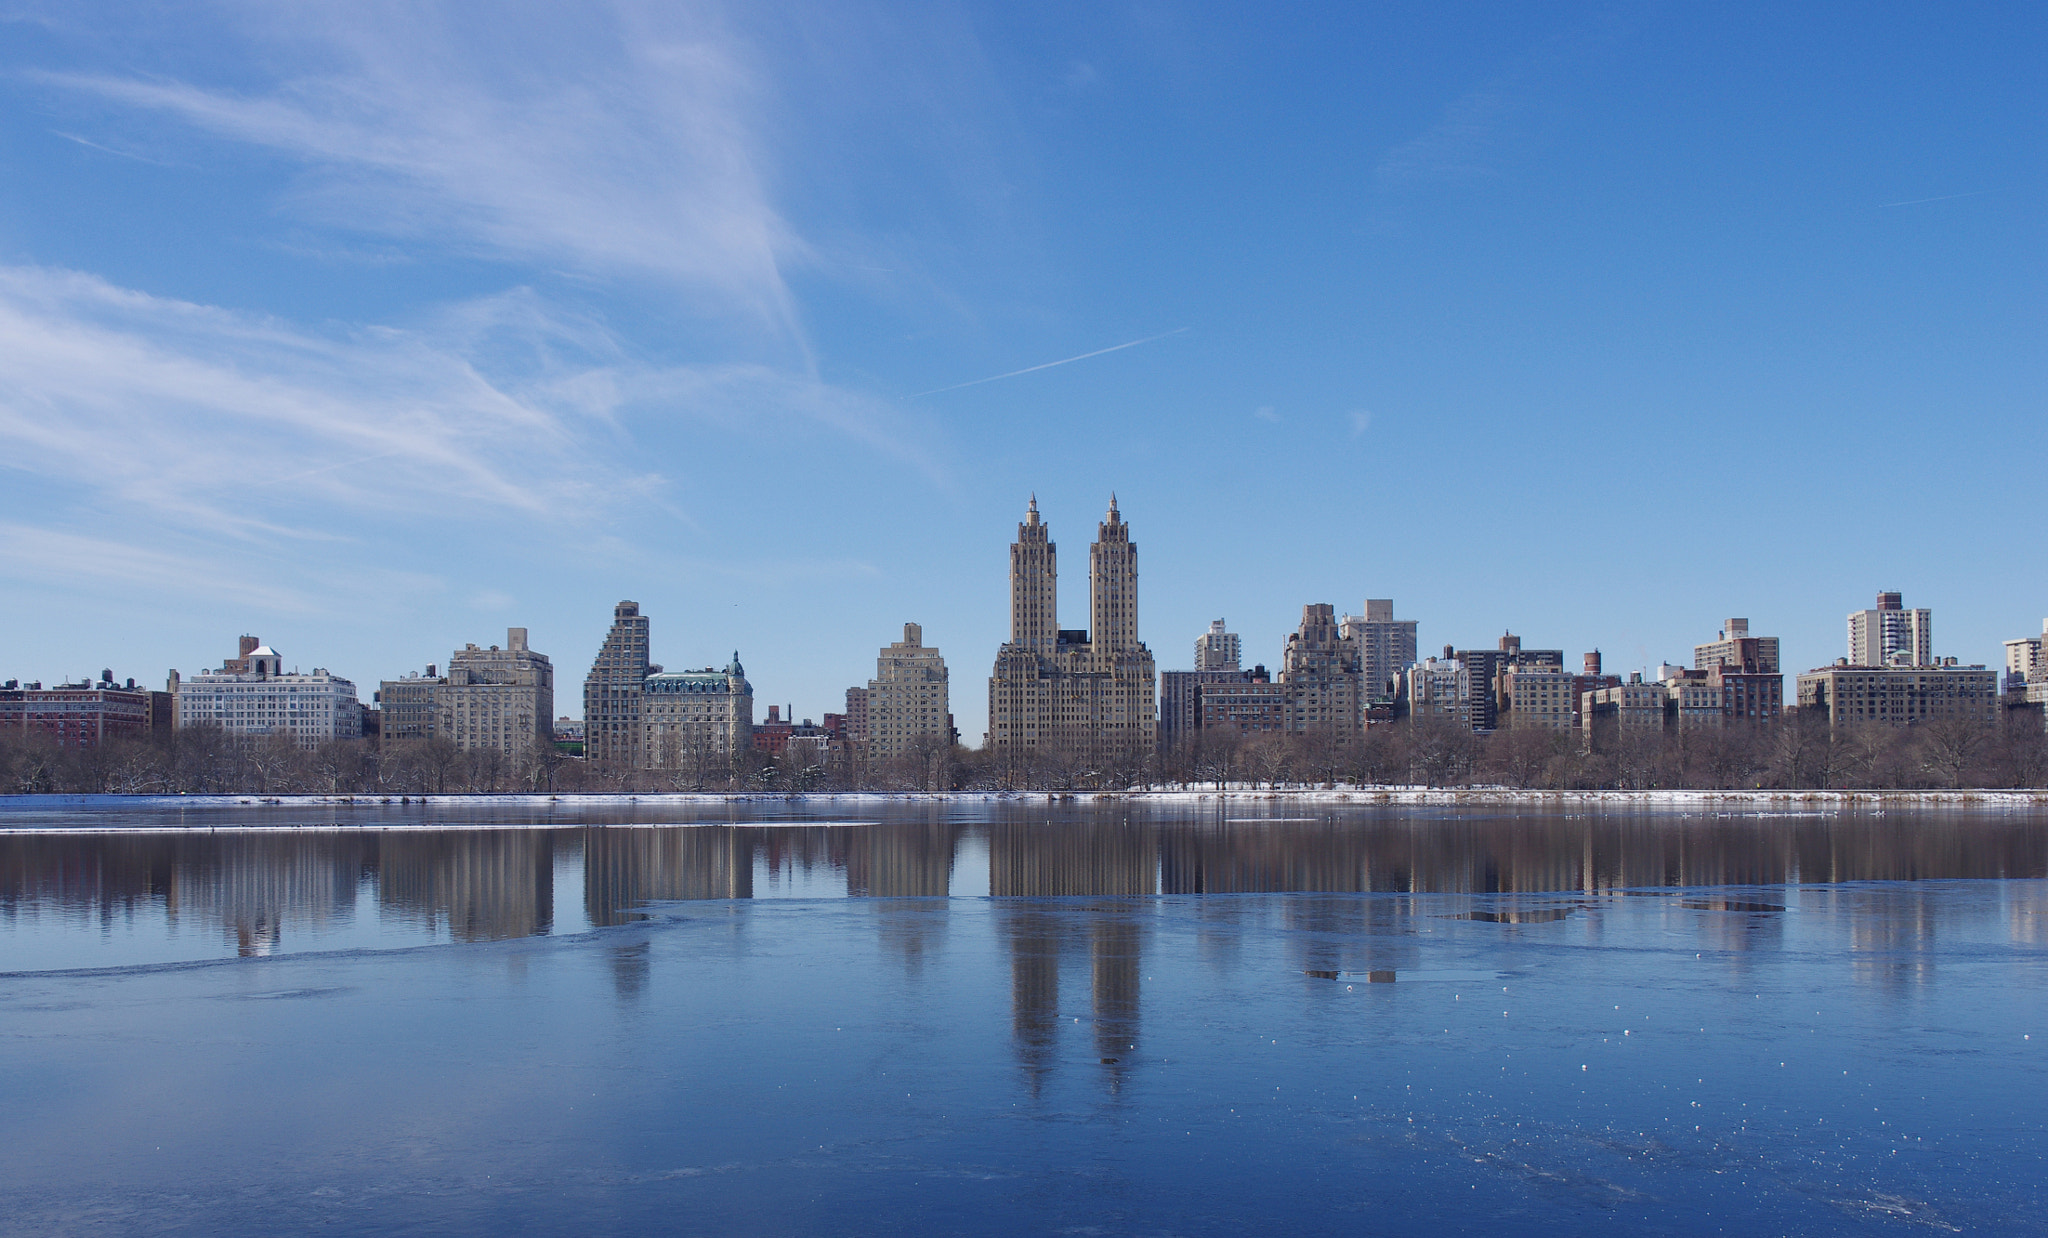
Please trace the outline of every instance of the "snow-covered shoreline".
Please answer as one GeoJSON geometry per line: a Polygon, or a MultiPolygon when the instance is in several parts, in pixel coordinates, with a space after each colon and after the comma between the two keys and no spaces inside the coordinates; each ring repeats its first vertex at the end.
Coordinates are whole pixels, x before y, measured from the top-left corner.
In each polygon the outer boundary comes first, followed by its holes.
{"type": "Polygon", "coordinates": [[[909,803],[1237,804],[1283,802],[1332,806],[1521,807],[1818,810],[1914,808],[2048,810],[2048,790],[1871,791],[1746,790],[1557,791],[1475,787],[1453,788],[1396,787],[1259,789],[1236,787],[1222,789],[1103,792],[857,792],[806,794],[711,793],[448,794],[444,795],[99,795],[53,794],[0,796],[0,813],[228,808],[393,807],[574,809],[585,807],[755,805],[826,808],[839,805],[909,803]]]}

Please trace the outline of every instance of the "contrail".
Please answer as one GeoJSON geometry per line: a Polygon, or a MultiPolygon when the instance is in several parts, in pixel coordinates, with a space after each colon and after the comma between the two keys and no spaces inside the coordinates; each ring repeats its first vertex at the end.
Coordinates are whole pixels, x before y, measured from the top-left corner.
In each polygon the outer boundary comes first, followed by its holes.
{"type": "Polygon", "coordinates": [[[952,391],[1031,373],[1107,354],[1152,342],[1185,332],[1191,329],[1185,327],[1067,358],[984,378],[918,393],[908,398],[917,398],[952,391]]]}
{"type": "Polygon", "coordinates": [[[131,152],[112,148],[65,131],[50,129],[48,132],[95,150],[119,157],[131,159],[158,166],[167,167],[172,166],[166,162],[131,152]]]}
{"type": "Polygon", "coordinates": [[[395,450],[358,459],[339,461],[320,466],[287,476],[254,483],[259,487],[293,482],[319,474],[341,468],[352,467],[402,454],[402,451],[395,450]]]}
{"type": "Polygon", "coordinates": [[[1878,204],[1872,209],[1880,209],[1937,202],[1982,195],[1993,190],[1982,190],[1927,198],[1878,204]]]}

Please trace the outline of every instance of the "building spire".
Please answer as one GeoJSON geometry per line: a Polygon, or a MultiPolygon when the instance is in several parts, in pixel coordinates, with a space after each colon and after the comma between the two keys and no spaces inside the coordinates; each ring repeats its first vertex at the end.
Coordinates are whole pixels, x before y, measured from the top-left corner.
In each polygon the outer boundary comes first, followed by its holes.
{"type": "Polygon", "coordinates": [[[1040,524],[1040,518],[1036,503],[1035,490],[1031,495],[1027,511],[1026,525],[1034,526],[1040,524]]]}

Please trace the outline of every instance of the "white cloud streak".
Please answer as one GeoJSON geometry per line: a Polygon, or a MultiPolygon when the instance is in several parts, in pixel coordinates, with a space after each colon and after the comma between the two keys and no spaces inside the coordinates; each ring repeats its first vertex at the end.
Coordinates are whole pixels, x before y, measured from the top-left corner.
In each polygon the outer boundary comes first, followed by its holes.
{"type": "Polygon", "coordinates": [[[261,572],[239,570],[233,562],[201,559],[109,539],[0,521],[0,577],[92,592],[114,591],[131,600],[143,593],[160,598],[202,596],[217,601],[277,612],[308,612],[317,608],[307,594],[264,578],[261,572]]]}
{"type": "Polygon", "coordinates": [[[592,489],[632,484],[594,461],[581,445],[587,414],[609,412],[606,402],[542,374],[521,390],[491,382],[461,351],[420,332],[375,327],[320,336],[271,320],[123,290],[86,274],[30,268],[0,268],[0,442],[8,447],[0,464],[105,496],[181,525],[244,537],[283,534],[321,537],[339,512],[426,513],[474,506],[539,516],[592,489]],[[263,498],[252,497],[251,482],[273,477],[292,481],[263,498]]]}
{"type": "Polygon", "coordinates": [[[433,6],[364,3],[323,10],[293,9],[289,31],[256,32],[286,49],[275,58],[315,66],[264,91],[237,92],[176,81],[101,74],[45,74],[42,80],[144,111],[164,114],[227,139],[280,152],[310,169],[294,204],[310,216],[335,225],[605,278],[656,282],[722,318],[745,319],[802,348],[802,333],[783,267],[806,250],[772,204],[758,116],[764,99],[741,46],[694,6],[581,10],[576,18],[532,8],[461,22],[433,6]]]}
{"type": "Polygon", "coordinates": [[[519,520],[530,527],[574,526],[585,512],[639,502],[661,504],[668,482],[646,466],[634,432],[639,423],[680,418],[747,437],[823,432],[904,462],[939,482],[944,472],[888,405],[802,375],[755,364],[661,368],[635,359],[596,323],[558,314],[525,291],[461,304],[414,328],[361,327],[314,332],[277,320],[141,294],[74,271],[0,267],[0,466],[179,528],[248,541],[346,538],[367,519],[519,520]]]}

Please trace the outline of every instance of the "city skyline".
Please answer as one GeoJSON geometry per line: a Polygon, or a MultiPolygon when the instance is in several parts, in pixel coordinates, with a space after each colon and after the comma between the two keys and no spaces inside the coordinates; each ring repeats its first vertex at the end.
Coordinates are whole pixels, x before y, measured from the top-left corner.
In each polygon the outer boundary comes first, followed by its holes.
{"type": "MultiPolygon", "coordinates": [[[[1789,672],[1833,661],[1844,611],[1887,589],[1943,613],[1939,653],[1990,665],[2048,609],[2032,578],[2026,474],[2042,453],[2039,281],[2030,267],[2040,166],[2042,15],[2030,9],[1906,10],[1854,25],[1825,10],[1446,9],[1425,5],[1261,14],[1179,8],[832,5],[499,8],[391,10],[191,10],[26,0],[0,42],[0,463],[0,625],[14,677],[75,680],[108,664],[149,684],[243,630],[364,685],[516,623],[573,670],[602,639],[610,601],[638,598],[692,666],[753,649],[759,695],[819,717],[907,618],[964,668],[1002,643],[1003,578],[981,568],[1031,491],[1048,511],[1095,511],[1113,490],[1147,530],[1144,632],[1167,669],[1219,613],[1270,666],[1306,604],[1398,597],[1424,647],[1489,648],[1504,629],[1541,648],[1602,649],[1612,670],[1675,662],[1731,613],[1782,635],[1789,672]],[[1913,513],[1861,537],[1855,515],[1896,501],[1913,513]]],[[[958,692],[954,712],[970,739],[986,728],[979,692],[958,692]]]]}
{"type": "MultiPolygon", "coordinates": [[[[1726,619],[1686,664],[1667,661],[1616,675],[1597,648],[1583,653],[1583,675],[1565,671],[1565,651],[1530,648],[1511,630],[1492,649],[1442,647],[1442,659],[1417,647],[1415,619],[1395,619],[1394,599],[1365,599],[1364,614],[1339,618],[1329,603],[1309,603],[1276,664],[1236,670],[1242,639],[1216,618],[1194,642],[1194,670],[1158,668],[1139,634],[1137,551],[1113,497],[1090,554],[1090,624],[1086,629],[1062,629],[1057,616],[1057,551],[1033,495],[1010,552],[1010,641],[998,648],[987,699],[1009,701],[980,746],[1024,756],[1042,735],[1058,749],[1100,746],[1113,732],[1144,731],[1109,745],[1131,757],[1185,741],[1211,712],[1203,693],[1221,693],[1212,724],[1254,732],[1312,732],[1323,725],[1341,736],[1415,713],[1451,713],[1479,733],[1520,725],[1575,730],[1619,706],[1624,724],[1641,724],[1654,712],[1659,728],[1701,717],[1778,717],[1782,704],[1826,711],[1833,721],[1926,719],[1951,710],[1952,689],[1968,683],[1969,706],[1990,721],[2001,692],[2021,693],[2040,714],[2040,645],[2048,633],[2004,639],[2002,662],[1970,662],[1934,651],[1931,608],[1904,609],[1901,591],[1878,591],[1875,607],[1845,616],[1847,653],[1795,675],[1798,698],[1786,702],[1779,636],[1754,634],[1746,616],[1726,619]],[[1911,670],[1936,670],[1942,701],[1918,697],[1911,670]],[[1878,677],[1832,677],[1875,669],[1899,701],[1865,699],[1878,677]],[[1859,685],[1854,699],[1837,699],[1838,685],[1859,685]],[[1400,673],[1374,679],[1373,667],[1400,673]]],[[[635,769],[696,769],[760,743],[752,689],[735,653],[726,668],[668,672],[649,658],[649,621],[633,601],[622,601],[585,680],[586,718],[554,717],[550,658],[530,650],[525,627],[508,628],[506,650],[470,643],[450,656],[449,674],[402,672],[361,704],[364,736],[456,739],[458,747],[512,751],[546,735],[554,721],[572,725],[593,759],[635,769]],[[610,724],[587,727],[593,701],[604,704],[610,724]]],[[[878,677],[844,692],[844,713],[818,712],[828,725],[806,731],[872,743],[870,755],[886,766],[914,734],[974,741],[954,728],[943,661],[918,623],[904,623],[902,640],[882,649],[878,677]],[[870,705],[903,657],[920,664],[905,697],[870,705]],[[893,730],[870,735],[870,715],[893,730]]],[[[292,728],[302,745],[336,736],[336,721],[303,731],[297,699],[282,709],[302,675],[256,636],[241,635],[239,656],[185,680],[175,667],[159,700],[176,709],[180,728],[212,719],[234,733],[259,722],[292,728]],[[232,693],[277,693],[276,701],[241,701],[234,722],[209,698],[189,720],[185,689],[239,680],[232,693]]],[[[76,684],[55,680],[50,689],[119,689],[119,675],[104,667],[76,684]]],[[[794,702],[781,722],[771,706],[766,731],[798,724],[794,702]]],[[[129,677],[129,695],[153,693],[129,677]]],[[[350,679],[332,678],[354,700],[350,679]]]]}

